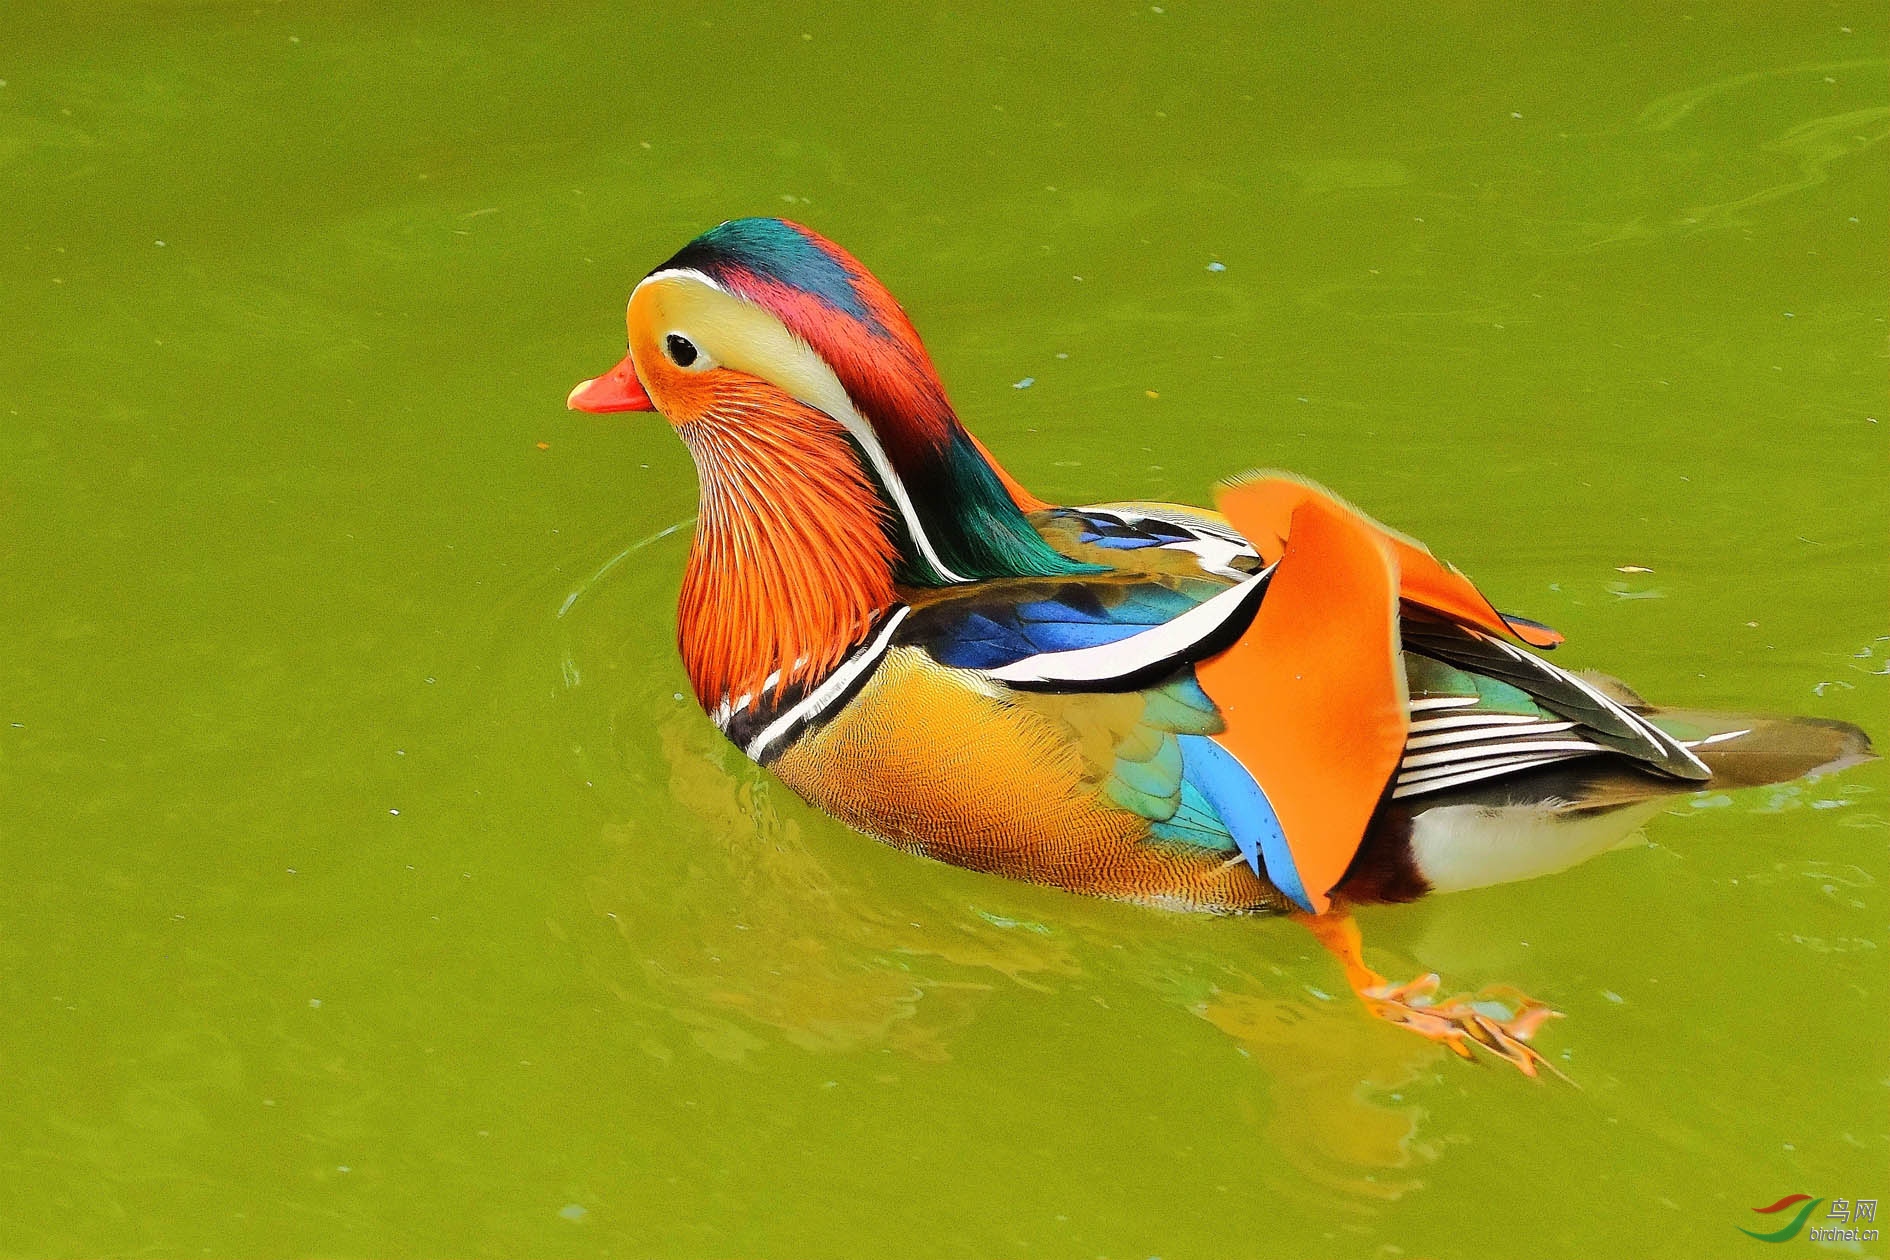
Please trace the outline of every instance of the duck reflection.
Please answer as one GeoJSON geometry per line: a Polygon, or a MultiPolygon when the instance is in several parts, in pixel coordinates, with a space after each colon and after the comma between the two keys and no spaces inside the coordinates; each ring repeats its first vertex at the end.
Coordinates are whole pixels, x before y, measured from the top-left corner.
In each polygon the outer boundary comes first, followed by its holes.
{"type": "Polygon", "coordinates": [[[657,723],[665,785],[694,859],[681,881],[658,902],[648,891],[650,850],[659,820],[631,819],[608,828],[609,859],[589,882],[590,902],[634,949],[642,974],[609,981],[625,997],[654,993],[699,1050],[723,1060],[743,1063],[775,1041],[818,1054],[888,1053],[923,1064],[948,1061],[956,1040],[1006,985],[1066,996],[1127,985],[1208,1023],[1232,1040],[1261,1070],[1255,1091],[1234,1104],[1271,1151],[1288,1153],[1276,1177],[1285,1188],[1295,1174],[1336,1193],[1370,1203],[1394,1200],[1423,1184],[1416,1171],[1439,1156],[1442,1144],[1420,1137],[1423,1109],[1401,1095],[1424,1086],[1448,1055],[1441,1047],[1359,1020],[1350,1003],[1309,993],[1330,966],[1280,925],[1173,915],[1031,889],[896,859],[876,866],[877,848],[822,820],[804,827],[799,805],[760,772],[749,770],[693,712],[678,711],[657,723]],[[968,906],[960,882],[990,883],[990,910],[968,906]],[[1224,961],[1230,949],[1270,965],[1243,970],[1224,961]]]}

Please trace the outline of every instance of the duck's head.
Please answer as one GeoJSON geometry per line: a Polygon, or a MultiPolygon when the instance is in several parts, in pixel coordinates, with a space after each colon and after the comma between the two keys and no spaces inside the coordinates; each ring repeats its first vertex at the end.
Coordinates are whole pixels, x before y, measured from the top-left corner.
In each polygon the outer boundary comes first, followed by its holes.
{"type": "Polygon", "coordinates": [[[913,325],[885,287],[849,253],[805,227],[776,218],[727,221],[692,241],[636,285],[627,307],[628,355],[612,371],[576,386],[567,405],[587,412],[658,411],[674,426],[694,453],[705,496],[738,494],[798,476],[795,444],[841,443],[861,474],[854,482],[875,496],[887,541],[898,554],[896,576],[908,584],[933,585],[1006,576],[1055,575],[1078,568],[1045,545],[1022,514],[1046,506],[1004,473],[959,422],[913,325]],[[818,425],[788,423],[796,416],[818,419],[818,425]]]}

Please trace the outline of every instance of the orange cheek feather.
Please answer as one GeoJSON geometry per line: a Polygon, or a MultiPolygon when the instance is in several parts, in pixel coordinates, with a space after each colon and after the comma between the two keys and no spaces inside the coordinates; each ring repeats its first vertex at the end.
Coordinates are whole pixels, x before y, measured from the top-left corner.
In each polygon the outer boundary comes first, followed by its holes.
{"type": "Polygon", "coordinates": [[[898,556],[884,529],[883,507],[836,421],[763,382],[723,368],[703,373],[678,373],[673,404],[666,386],[657,386],[659,403],[690,449],[701,481],[700,511],[679,605],[679,642],[687,671],[704,707],[759,696],[772,674],[779,690],[830,670],[896,598],[891,573],[898,556]]]}
{"type": "Polygon", "coordinates": [[[659,411],[673,426],[682,426],[699,420],[712,409],[720,382],[734,375],[725,369],[713,368],[704,372],[690,372],[677,368],[658,348],[653,334],[641,330],[632,337],[632,353],[640,380],[659,411]]]}

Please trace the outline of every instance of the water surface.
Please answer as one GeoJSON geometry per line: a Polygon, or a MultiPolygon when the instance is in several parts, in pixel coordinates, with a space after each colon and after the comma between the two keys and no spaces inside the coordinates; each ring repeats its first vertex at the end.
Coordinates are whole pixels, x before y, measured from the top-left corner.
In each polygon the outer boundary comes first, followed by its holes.
{"type": "Polygon", "coordinates": [[[740,759],[683,696],[671,613],[696,495],[689,460],[659,419],[566,414],[565,390],[616,360],[629,285],[701,228],[736,214],[786,213],[849,245],[907,302],[970,426],[1046,498],[1205,498],[1216,478],[1256,465],[1295,468],[1429,542],[1509,606],[1568,632],[1566,655],[1671,702],[1836,716],[1886,734],[1887,37],[1872,5],[1278,7],[1250,17],[1199,4],[907,6],[896,13],[730,5],[13,3],[0,14],[0,627],[0,1253],[41,1255],[1222,1256],[1737,1255],[1753,1208],[1787,1194],[1888,1199],[1887,780],[1881,766],[1771,791],[1677,799],[1637,846],[1555,878],[1363,914],[1369,957],[1386,972],[1516,984],[1568,1013],[1539,1042],[1573,1087],[1466,1064],[1354,1010],[1335,967],[1291,924],[1210,921],[1087,901],[914,860],[847,833],[740,759]]]}

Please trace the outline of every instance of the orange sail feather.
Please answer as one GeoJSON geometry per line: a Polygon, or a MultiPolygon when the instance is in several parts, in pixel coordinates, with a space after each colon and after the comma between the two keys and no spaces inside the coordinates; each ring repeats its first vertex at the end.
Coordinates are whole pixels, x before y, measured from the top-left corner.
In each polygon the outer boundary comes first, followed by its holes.
{"type": "Polygon", "coordinates": [[[1398,565],[1400,597],[1467,624],[1515,638],[1537,648],[1551,648],[1563,642],[1563,636],[1552,629],[1502,615],[1466,577],[1434,556],[1422,543],[1381,524],[1317,486],[1286,474],[1269,473],[1225,483],[1216,502],[1253,545],[1265,562],[1272,563],[1284,555],[1289,528],[1297,508],[1309,501],[1322,501],[1355,518],[1381,536],[1392,548],[1398,565]]]}
{"type": "MultiPolygon", "coordinates": [[[[1252,627],[1226,651],[1196,667],[1197,679],[1222,712],[1228,729],[1214,738],[1254,775],[1278,816],[1306,904],[1319,913],[1328,908],[1330,890],[1345,873],[1402,753],[1409,725],[1398,626],[1398,565],[1391,545],[1370,522],[1324,495],[1308,494],[1290,512],[1290,538],[1252,627]]],[[[1266,522],[1248,519],[1252,505],[1236,491],[1223,496],[1219,504],[1235,526],[1252,537],[1266,522]]]]}

